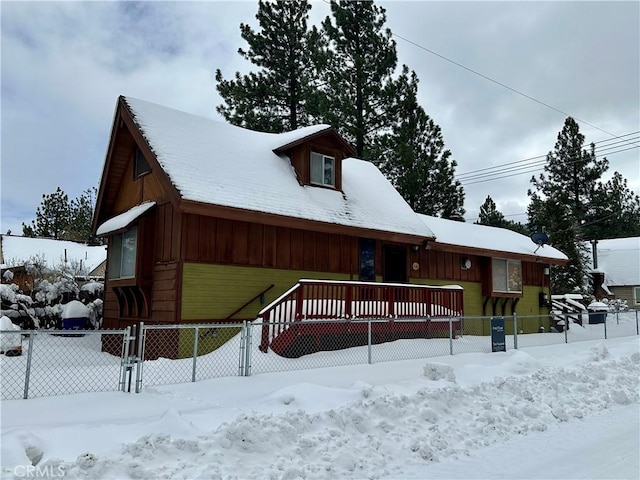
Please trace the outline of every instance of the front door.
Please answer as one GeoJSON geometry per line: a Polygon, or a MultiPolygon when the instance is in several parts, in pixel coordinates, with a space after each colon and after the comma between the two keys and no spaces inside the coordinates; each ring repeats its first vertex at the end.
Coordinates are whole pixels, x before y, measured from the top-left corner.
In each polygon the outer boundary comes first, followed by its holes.
{"type": "Polygon", "coordinates": [[[383,268],[383,282],[388,283],[407,283],[407,257],[406,246],[386,245],[383,248],[384,257],[383,268]]]}

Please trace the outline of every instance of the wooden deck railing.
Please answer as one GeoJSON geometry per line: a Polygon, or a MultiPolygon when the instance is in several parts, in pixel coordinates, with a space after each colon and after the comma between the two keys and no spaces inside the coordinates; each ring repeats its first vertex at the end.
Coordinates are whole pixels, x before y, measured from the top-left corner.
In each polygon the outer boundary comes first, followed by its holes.
{"type": "Polygon", "coordinates": [[[393,284],[347,281],[302,280],[259,312],[258,318],[263,322],[260,350],[266,352],[273,339],[285,332],[293,323],[305,320],[326,320],[368,318],[381,319],[397,319],[461,317],[463,313],[463,288],[458,286],[445,286],[441,287],[407,284],[393,284]]]}

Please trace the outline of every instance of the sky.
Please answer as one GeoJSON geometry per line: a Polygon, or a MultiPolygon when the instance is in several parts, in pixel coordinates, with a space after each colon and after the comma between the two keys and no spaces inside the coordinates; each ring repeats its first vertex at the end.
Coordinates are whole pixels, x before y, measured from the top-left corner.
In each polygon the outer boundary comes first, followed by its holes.
{"type": "MultiPolygon", "coordinates": [[[[640,476],[640,336],[593,340],[587,329],[602,329],[602,325],[573,326],[569,330],[569,344],[563,343],[564,333],[520,335],[520,339],[559,336],[561,343],[493,353],[470,353],[386,362],[377,360],[382,353],[406,353],[444,339],[404,340],[373,346],[374,364],[366,365],[366,346],[335,352],[321,352],[295,360],[255,352],[251,377],[228,376],[188,383],[189,376],[172,376],[178,372],[191,372],[191,359],[146,361],[142,376],[144,387],[140,394],[109,391],[2,400],[0,454],[3,478],[53,478],[114,480],[170,478],[313,479],[591,479],[632,479],[640,476]],[[295,361],[310,366],[338,356],[362,359],[360,364],[298,370],[295,361]],[[258,372],[262,363],[288,367],[286,371],[258,372]]],[[[80,337],[48,336],[35,342],[30,386],[77,387],[90,380],[98,382],[119,371],[119,359],[101,351],[97,335],[80,337]]],[[[11,386],[6,379],[24,373],[25,354],[20,357],[0,357],[3,374],[3,396],[11,386]]],[[[237,354],[224,357],[220,351],[199,358],[198,365],[233,366],[237,372],[237,354]]],[[[635,314],[627,312],[616,321],[609,315],[609,334],[626,325],[635,335],[635,314]]],[[[474,337],[489,346],[491,337],[474,337]]],[[[468,336],[453,341],[464,343],[468,336]]]]}
{"type": "MultiPolygon", "coordinates": [[[[399,64],[406,64],[418,74],[420,103],[441,128],[446,146],[450,149],[466,194],[466,218],[474,222],[481,204],[489,194],[507,218],[524,222],[531,174],[542,170],[512,170],[490,177],[475,178],[468,173],[543,155],[551,150],[568,114],[576,118],[587,141],[596,143],[609,158],[610,168],[605,180],[618,170],[636,193],[640,193],[639,135],[612,139],[640,131],[640,2],[415,2],[381,1],[387,12],[387,25],[396,36],[399,64]]],[[[60,187],[73,199],[100,182],[117,96],[131,96],[206,117],[221,119],[214,108],[222,102],[216,91],[215,70],[219,67],[226,78],[254,69],[236,50],[246,46],[238,31],[240,22],[256,25],[257,2],[204,2],[1,2],[1,205],[0,232],[22,233],[21,222],[30,223],[43,196],[60,187]]],[[[309,23],[318,24],[330,12],[326,2],[314,2],[309,23]]]]}

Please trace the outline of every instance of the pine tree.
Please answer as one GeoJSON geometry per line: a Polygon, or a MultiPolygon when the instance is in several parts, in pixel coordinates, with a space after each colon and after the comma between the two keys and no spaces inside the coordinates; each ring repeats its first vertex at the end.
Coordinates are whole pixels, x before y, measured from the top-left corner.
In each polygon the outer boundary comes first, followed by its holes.
{"type": "Polygon", "coordinates": [[[599,183],[595,190],[592,201],[590,202],[586,219],[582,226],[583,237],[589,240],[640,236],[640,197],[628,188],[627,180],[618,172],[614,172],[613,177],[606,183],[599,183]]]}
{"type": "Polygon", "coordinates": [[[491,196],[487,196],[486,200],[480,208],[478,221],[474,223],[478,224],[503,228],[511,230],[524,235],[529,235],[529,232],[526,226],[518,222],[507,220],[503,214],[498,210],[496,205],[491,196]]]}
{"type": "Polygon", "coordinates": [[[478,221],[476,223],[478,224],[497,227],[504,227],[506,223],[506,220],[504,216],[501,212],[497,210],[497,207],[491,196],[487,196],[485,201],[480,208],[478,221]]]}
{"type": "Polygon", "coordinates": [[[532,177],[531,182],[537,190],[527,192],[531,198],[529,209],[529,226],[532,230],[544,226],[554,246],[564,252],[569,258],[568,264],[562,267],[554,268],[551,279],[554,293],[563,293],[574,292],[586,293],[586,267],[587,261],[584,232],[580,227],[587,221],[588,205],[592,202],[599,179],[609,166],[606,159],[598,160],[595,155],[595,148],[592,143],[588,150],[583,148],[584,139],[575,120],[569,117],[558,135],[555,149],[548,154],[544,172],[538,178],[532,177]]]}
{"type": "Polygon", "coordinates": [[[92,235],[92,222],[94,206],[94,201],[97,191],[96,187],[84,191],[80,196],[70,202],[67,195],[58,187],[56,191],[43,197],[41,204],[36,211],[36,219],[32,221],[30,225],[23,223],[23,236],[39,237],[86,242],[95,241],[92,235]]]}
{"type": "Polygon", "coordinates": [[[398,116],[390,125],[390,132],[380,136],[371,151],[381,170],[407,202],[416,212],[429,215],[458,220],[462,220],[465,211],[463,207],[464,193],[460,182],[454,179],[456,162],[451,159],[451,152],[445,149],[440,127],[429,117],[417,101],[417,88],[418,80],[414,71],[409,74],[408,67],[403,66],[403,72],[396,83],[398,116]]]}
{"type": "Polygon", "coordinates": [[[331,0],[332,18],[328,17],[323,21],[322,26],[329,43],[330,53],[326,75],[329,83],[324,91],[326,96],[320,107],[326,121],[332,125],[349,141],[353,144],[359,157],[365,159],[371,159],[370,151],[376,137],[384,132],[395,116],[396,85],[393,76],[397,63],[396,45],[391,36],[391,30],[383,28],[386,21],[385,9],[377,6],[371,1],[339,1],[331,0]]]}
{"type": "Polygon", "coordinates": [[[70,204],[70,217],[66,235],[67,239],[72,240],[86,242],[93,242],[95,239],[92,234],[92,223],[95,203],[95,199],[97,195],[97,189],[94,187],[84,191],[80,196],[73,200],[70,204]]]}
{"type": "Polygon", "coordinates": [[[225,103],[217,107],[217,111],[232,124],[255,130],[276,133],[293,130],[314,122],[313,110],[321,76],[317,72],[318,65],[322,63],[322,39],[315,26],[310,31],[307,27],[308,13],[312,5],[306,0],[268,2],[260,0],[256,17],[261,28],[256,32],[247,24],[240,24],[241,36],[250,45],[247,50],[239,49],[238,53],[260,69],[245,76],[236,71],[235,79],[225,80],[220,70],[216,70],[217,89],[225,103]]]}
{"type": "Polygon", "coordinates": [[[58,187],[56,191],[48,195],[43,194],[41,204],[36,211],[36,219],[32,221],[30,226],[23,223],[23,235],[28,236],[37,236],[56,239],[61,239],[65,238],[71,215],[71,211],[69,203],[68,196],[58,187]]]}

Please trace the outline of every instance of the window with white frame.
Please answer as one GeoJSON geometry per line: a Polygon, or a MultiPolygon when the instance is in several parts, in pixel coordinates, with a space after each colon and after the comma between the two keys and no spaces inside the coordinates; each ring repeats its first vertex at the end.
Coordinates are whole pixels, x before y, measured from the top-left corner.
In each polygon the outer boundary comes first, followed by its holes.
{"type": "Polygon", "coordinates": [[[111,236],[109,242],[108,259],[108,276],[110,279],[131,278],[135,277],[136,256],[137,244],[137,227],[134,227],[124,232],[111,236]]]}
{"type": "Polygon", "coordinates": [[[509,293],[522,293],[522,268],[520,260],[494,259],[492,261],[492,288],[494,292],[509,293]]]}
{"type": "Polygon", "coordinates": [[[633,288],[634,304],[636,305],[640,305],[640,285],[639,287],[635,287],[633,288]]]}
{"type": "Polygon", "coordinates": [[[310,183],[326,186],[335,186],[335,159],[332,157],[314,152],[311,152],[310,163],[310,183]]]}

